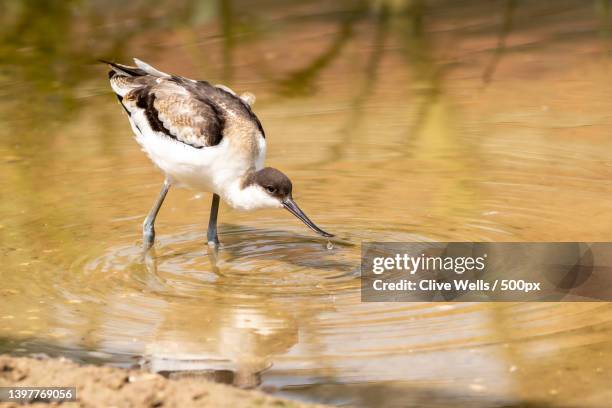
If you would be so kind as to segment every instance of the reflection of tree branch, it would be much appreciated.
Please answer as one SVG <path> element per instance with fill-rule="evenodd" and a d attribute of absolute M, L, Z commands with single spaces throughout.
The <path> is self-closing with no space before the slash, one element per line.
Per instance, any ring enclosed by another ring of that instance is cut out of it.
<path fill-rule="evenodd" d="M 220 16 L 223 41 L 223 79 L 226 83 L 230 83 L 233 75 L 233 68 L 232 59 L 233 49 L 235 44 L 233 27 L 234 23 L 233 9 L 231 0 L 220 0 L 219 9 L 220 7 Z"/>
<path fill-rule="evenodd" d="M 361 90 L 352 103 L 353 110 L 352 115 L 354 118 L 361 117 L 360 113 L 364 102 L 371 93 L 378 79 L 378 69 L 384 53 L 384 49 L 388 32 L 388 28 L 389 12 L 387 8 L 384 8 L 378 13 L 377 17 L 375 37 L 373 43 L 373 48 L 367 65 L 365 69 L 365 79 Z"/>
<path fill-rule="evenodd" d="M 414 1 L 405 11 L 407 21 L 405 25 L 404 39 L 406 40 L 407 48 L 407 55 L 410 61 L 414 66 L 416 79 L 424 83 L 425 87 L 422 97 L 422 101 L 417 111 L 416 118 L 409 135 L 418 136 L 427 121 L 431 108 L 434 106 L 442 92 L 441 87 L 442 68 L 436 66 L 434 59 L 431 54 L 431 45 L 425 33 L 424 15 L 426 14 L 426 5 L 421 1 Z"/>
<path fill-rule="evenodd" d="M 334 162 L 338 161 L 344 156 L 344 152 L 351 143 L 364 117 L 362 113 L 364 103 L 370 95 L 378 81 L 378 71 L 383 55 L 388 32 L 389 12 L 385 6 L 377 15 L 375 36 L 373 42 L 373 47 L 367 64 L 365 68 L 363 85 L 351 104 L 351 111 L 348 117 L 346 124 L 341 132 L 342 136 L 339 142 L 335 143 L 331 148 L 331 157 L 324 162 Z"/>
<path fill-rule="evenodd" d="M 432 81 L 435 85 L 425 91 L 420 106 L 417 111 L 415 121 L 409 134 L 417 136 L 419 135 L 426 122 L 432 107 L 434 106 L 441 94 L 441 90 L 438 85 L 441 75 L 441 68 L 435 69 L 432 66 Z"/>
<path fill-rule="evenodd" d="M 313 87 L 312 83 L 317 78 L 318 74 L 332 62 L 337 57 L 344 46 L 353 35 L 353 27 L 358 18 L 363 14 L 360 10 L 351 14 L 351 16 L 342 22 L 339 30 L 334 40 L 326 50 L 306 67 L 289 74 L 287 78 L 279 81 L 279 93 L 288 96 L 294 96 L 308 94 L 312 92 Z"/>
<path fill-rule="evenodd" d="M 4 84 L 9 92 L 19 92 L 23 97 L 16 98 L 6 107 L 21 114 L 27 111 L 27 119 L 31 121 L 47 121 L 51 118 L 58 121 L 69 115 L 73 115 L 84 105 L 77 102 L 77 89 L 80 84 L 92 78 L 92 71 L 83 68 L 97 58 L 121 59 L 131 39 L 149 30 L 178 23 L 193 0 L 178 7 L 174 7 L 165 19 L 155 18 L 155 10 L 147 8 L 145 4 L 134 6 L 129 12 L 138 14 L 137 24 L 122 24 L 115 21 L 115 8 L 97 7 L 93 4 L 73 0 L 61 2 L 47 2 L 36 0 L 25 0 L 22 7 L 6 8 L 0 14 L 0 61 L 5 77 L 13 79 Z M 101 74 L 101 67 L 95 64 L 96 76 Z M 79 18 L 75 18 L 75 10 L 79 10 Z M 95 43 L 95 50 L 90 46 Z M 24 86 L 29 90 L 24 92 Z"/>
<path fill-rule="evenodd" d="M 496 49 L 490 62 L 483 73 L 483 83 L 488 84 L 491 80 L 493 75 L 506 48 L 506 39 L 512 28 L 514 12 L 516 5 L 516 0 L 507 0 L 504 15 L 504 19 L 501 31 L 498 40 Z"/>
<path fill-rule="evenodd" d="M 435 194 L 432 198 L 428 211 L 433 214 L 438 214 L 444 217 L 451 217 L 461 211 L 472 211 L 478 207 L 473 199 L 475 191 L 469 183 L 473 176 L 472 158 L 476 153 L 470 144 L 459 137 L 454 108 L 444 91 L 444 80 L 449 68 L 436 60 L 436 54 L 425 24 L 426 8 L 425 2 L 414 0 L 405 11 L 406 19 L 402 25 L 406 56 L 411 64 L 416 89 L 421 91 L 417 96 L 416 118 L 408 134 L 409 140 L 403 144 L 403 154 L 417 162 L 426 162 L 453 176 L 439 181 Z"/>
<path fill-rule="evenodd" d="M 610 3 L 606 0 L 597 0 L 596 8 L 598 13 L 600 17 L 600 34 L 604 43 L 604 49 L 602 54 L 607 57 L 609 53 L 610 45 L 610 35 L 611 31 L 610 22 Z"/>

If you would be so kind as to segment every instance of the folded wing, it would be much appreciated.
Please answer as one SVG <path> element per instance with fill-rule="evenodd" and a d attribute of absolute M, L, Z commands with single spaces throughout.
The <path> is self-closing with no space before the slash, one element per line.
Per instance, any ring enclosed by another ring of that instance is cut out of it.
<path fill-rule="evenodd" d="M 195 148 L 200 148 L 217 145 L 222 141 L 225 122 L 223 111 L 210 99 L 196 97 L 179 85 L 171 80 L 155 80 L 153 84 L 135 88 L 124 95 L 122 103 L 139 129 L 149 128 L 153 131 Z"/>
<path fill-rule="evenodd" d="M 251 109 L 255 97 L 249 93 L 238 96 L 230 89 L 221 85 L 214 86 L 205 81 L 196 81 L 160 71 L 145 62 L 135 59 L 136 67 L 104 61 L 110 66 L 109 79 L 117 98 L 128 114 L 133 125 L 140 133 L 154 132 L 195 148 L 200 148 L 218 145 L 224 137 L 224 130 L 234 128 L 234 132 L 227 132 L 230 136 L 238 131 L 244 134 L 256 134 L 265 139 L 265 134 L 260 122 Z"/>

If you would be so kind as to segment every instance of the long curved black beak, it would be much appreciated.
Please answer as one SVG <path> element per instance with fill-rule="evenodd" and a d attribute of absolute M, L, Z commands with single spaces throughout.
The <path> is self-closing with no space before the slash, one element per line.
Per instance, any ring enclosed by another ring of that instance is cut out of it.
<path fill-rule="evenodd" d="M 326 232 L 321 229 L 313 223 L 291 198 L 286 198 L 282 203 L 285 208 L 294 215 L 301 220 L 305 224 L 314 231 L 321 235 L 325 237 L 333 237 L 334 235 Z"/>

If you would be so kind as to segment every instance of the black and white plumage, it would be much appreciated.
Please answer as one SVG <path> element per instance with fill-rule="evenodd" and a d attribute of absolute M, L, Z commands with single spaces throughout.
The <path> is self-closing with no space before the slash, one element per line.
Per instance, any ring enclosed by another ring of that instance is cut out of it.
<path fill-rule="evenodd" d="M 153 221 L 170 186 L 175 185 L 215 193 L 209 228 L 209 243 L 211 239 L 211 227 L 214 214 L 213 243 L 217 242 L 216 233 L 216 214 L 219 196 L 235 209 L 248 210 L 269 207 L 284 207 L 321 235 L 330 236 L 309 220 L 292 199 L 292 184 L 284 174 L 273 168 L 263 168 L 266 149 L 265 133 L 259 120 L 251 108 L 255 97 L 247 92 L 239 96 L 229 88 L 162 72 L 135 58 L 136 67 L 103 61 L 110 65 L 109 79 L 111 86 L 128 117 L 137 141 L 157 167 L 164 172 L 166 179 L 159 199 L 145 222 L 145 241 L 153 241 Z"/>
<path fill-rule="evenodd" d="M 233 121 L 239 121 L 246 128 L 250 127 L 259 132 L 265 138 L 264 132 L 260 122 L 251 109 L 254 97 L 247 93 L 239 97 L 227 87 L 220 85 L 214 86 L 205 81 L 196 81 L 178 76 L 163 73 L 138 60 L 135 61 L 144 69 L 108 62 L 114 70 L 109 72 L 109 80 L 121 103 L 129 114 L 140 109 L 144 109 L 149 125 L 156 131 L 161 132 L 172 138 L 196 148 L 218 145 L 223 136 L 227 116 L 231 116 Z"/>

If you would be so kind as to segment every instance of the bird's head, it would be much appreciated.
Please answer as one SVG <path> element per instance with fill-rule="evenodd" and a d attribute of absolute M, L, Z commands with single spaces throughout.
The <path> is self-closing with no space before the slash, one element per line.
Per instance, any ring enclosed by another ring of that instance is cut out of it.
<path fill-rule="evenodd" d="M 315 232 L 325 237 L 331 237 L 334 235 L 324 231 L 314 224 L 299 207 L 292 198 L 292 183 L 288 177 L 280 171 L 274 168 L 267 167 L 260 170 L 250 173 L 244 182 L 243 187 L 248 192 L 252 208 L 285 208 Z"/>

